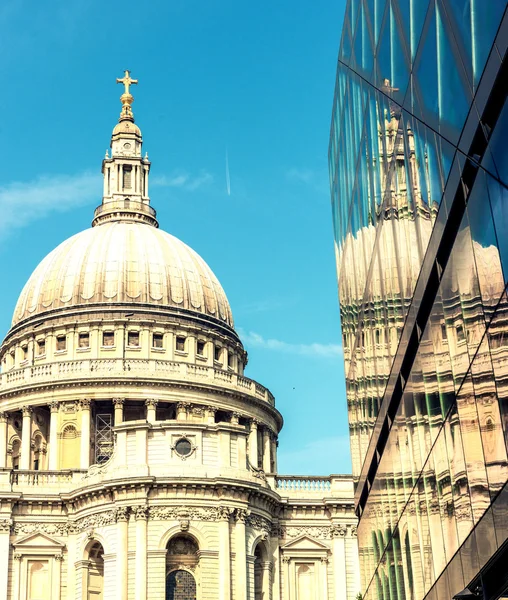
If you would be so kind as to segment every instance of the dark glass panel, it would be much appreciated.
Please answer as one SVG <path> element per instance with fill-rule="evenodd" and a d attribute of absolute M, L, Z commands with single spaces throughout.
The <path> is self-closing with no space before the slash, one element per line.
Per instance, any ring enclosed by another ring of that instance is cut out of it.
<path fill-rule="evenodd" d="M 508 278 L 508 237 L 506 233 L 508 230 L 508 189 L 487 174 L 486 176 L 488 193 L 493 216 L 494 226 L 496 231 L 497 239 L 504 275 L 504 281 L 506 282 Z"/>

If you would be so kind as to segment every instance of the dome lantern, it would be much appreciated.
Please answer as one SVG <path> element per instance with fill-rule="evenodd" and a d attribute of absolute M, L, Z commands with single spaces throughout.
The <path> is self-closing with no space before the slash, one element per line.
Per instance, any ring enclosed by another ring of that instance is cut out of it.
<path fill-rule="evenodd" d="M 130 85 L 137 84 L 139 80 L 130 78 L 130 71 L 126 70 L 123 78 L 117 78 L 117 83 L 122 83 L 125 88 L 124 92 L 121 96 L 122 108 L 118 124 L 114 127 L 111 140 L 111 158 L 107 152 L 102 164 L 102 171 L 104 179 L 103 196 L 102 204 L 95 210 L 92 227 L 105 222 L 121 220 L 128 221 L 140 221 L 158 227 L 155 210 L 151 207 L 148 192 L 148 179 L 150 168 L 150 162 L 147 157 L 142 158 L 142 136 L 141 131 L 134 121 L 132 106 L 134 98 L 130 92 Z"/>

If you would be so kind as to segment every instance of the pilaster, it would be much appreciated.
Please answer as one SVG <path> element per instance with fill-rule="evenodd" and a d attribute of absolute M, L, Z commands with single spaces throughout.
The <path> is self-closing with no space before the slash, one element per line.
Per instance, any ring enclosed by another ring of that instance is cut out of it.
<path fill-rule="evenodd" d="M 242 599 L 247 597 L 247 567 L 246 544 L 246 520 L 248 515 L 248 511 L 244 509 L 236 509 L 235 514 L 236 523 L 235 526 L 235 547 L 236 555 L 235 559 L 236 575 L 236 582 L 235 591 L 237 599 Z"/>
<path fill-rule="evenodd" d="M 147 529 L 148 507 L 144 506 L 139 506 L 135 508 L 136 530 L 136 557 L 135 561 L 136 565 L 135 594 L 136 600 L 147 600 Z"/>
<path fill-rule="evenodd" d="M 117 592 L 116 596 L 117 600 L 128 600 L 128 515 L 128 511 L 127 507 L 120 507 L 116 509 L 117 550 L 116 555 L 116 586 Z"/>
<path fill-rule="evenodd" d="M 229 524 L 231 511 L 228 507 L 220 506 L 219 511 L 220 519 L 218 523 L 219 553 L 219 593 L 218 598 L 221 600 L 231 600 L 231 560 Z"/>

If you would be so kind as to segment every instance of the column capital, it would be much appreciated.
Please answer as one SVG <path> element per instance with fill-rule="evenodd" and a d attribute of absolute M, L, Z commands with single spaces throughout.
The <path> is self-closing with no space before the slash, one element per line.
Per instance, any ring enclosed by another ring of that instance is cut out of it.
<path fill-rule="evenodd" d="M 125 403 L 125 399 L 123 398 L 113 398 L 112 401 L 115 408 L 118 407 L 122 407 Z"/>
<path fill-rule="evenodd" d="M 155 398 L 149 398 L 145 400 L 145 404 L 147 407 L 151 407 L 156 408 L 159 402 L 159 400 Z"/>
<path fill-rule="evenodd" d="M 178 402 L 177 405 L 176 404 L 178 410 L 184 410 L 186 411 L 191 409 L 193 405 L 189 402 Z"/>
<path fill-rule="evenodd" d="M 9 414 L 6 412 L 0 412 L 0 422 L 7 422 Z"/>
<path fill-rule="evenodd" d="M 346 528 L 344 525 L 338 524 L 332 524 L 330 528 L 330 533 L 332 538 L 336 538 L 345 537 L 346 533 Z"/>
<path fill-rule="evenodd" d="M 33 408 L 30 406 L 25 405 L 25 406 L 22 407 L 22 413 L 23 417 L 27 417 L 31 416 L 32 412 L 33 412 Z"/>
<path fill-rule="evenodd" d="M 121 507 L 117 507 L 115 511 L 115 519 L 117 523 L 120 522 L 127 522 L 129 517 L 129 511 L 128 507 L 122 506 Z"/>
<path fill-rule="evenodd" d="M 91 399 L 87 398 L 80 400 L 80 405 L 82 410 L 89 410 L 91 406 Z"/>
<path fill-rule="evenodd" d="M 148 506 L 144 505 L 140 505 L 140 506 L 133 507 L 134 512 L 136 521 L 141 520 L 147 520 L 148 518 Z"/>
<path fill-rule="evenodd" d="M 59 410 L 59 402 L 55 401 L 51 401 L 50 405 L 50 412 L 53 413 L 57 413 Z"/>
<path fill-rule="evenodd" d="M 239 522 L 246 523 L 247 519 L 250 514 L 250 511 L 246 509 L 236 509 L 235 512 L 235 518 L 237 522 Z"/>
<path fill-rule="evenodd" d="M 232 511 L 233 510 L 228 507 L 224 506 L 219 506 L 218 509 L 217 516 L 219 521 L 227 521 L 229 522 Z"/>
<path fill-rule="evenodd" d="M 286 564 L 288 564 L 290 561 L 290 557 L 285 555 L 282 558 L 282 562 Z"/>
<path fill-rule="evenodd" d="M 250 425 L 251 429 L 257 429 L 260 424 L 260 420 L 256 418 L 252 418 L 250 421 Z"/>
<path fill-rule="evenodd" d="M 232 414 L 231 423 L 233 424 L 237 424 L 239 423 L 239 419 L 242 417 L 241 413 L 234 411 Z"/>

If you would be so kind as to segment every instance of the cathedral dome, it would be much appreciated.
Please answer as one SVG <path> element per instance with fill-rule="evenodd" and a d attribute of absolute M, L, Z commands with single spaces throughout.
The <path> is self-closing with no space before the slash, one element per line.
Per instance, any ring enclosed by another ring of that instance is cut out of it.
<path fill-rule="evenodd" d="M 118 220 L 114 220 L 78 233 L 61 244 L 38 265 L 22 291 L 14 311 L 13 326 L 28 318 L 51 311 L 73 307 L 97 306 L 125 304 L 130 305 L 169 307 L 214 318 L 233 328 L 232 313 L 225 293 L 216 277 L 202 258 L 188 246 L 173 236 L 147 224 Z"/>

